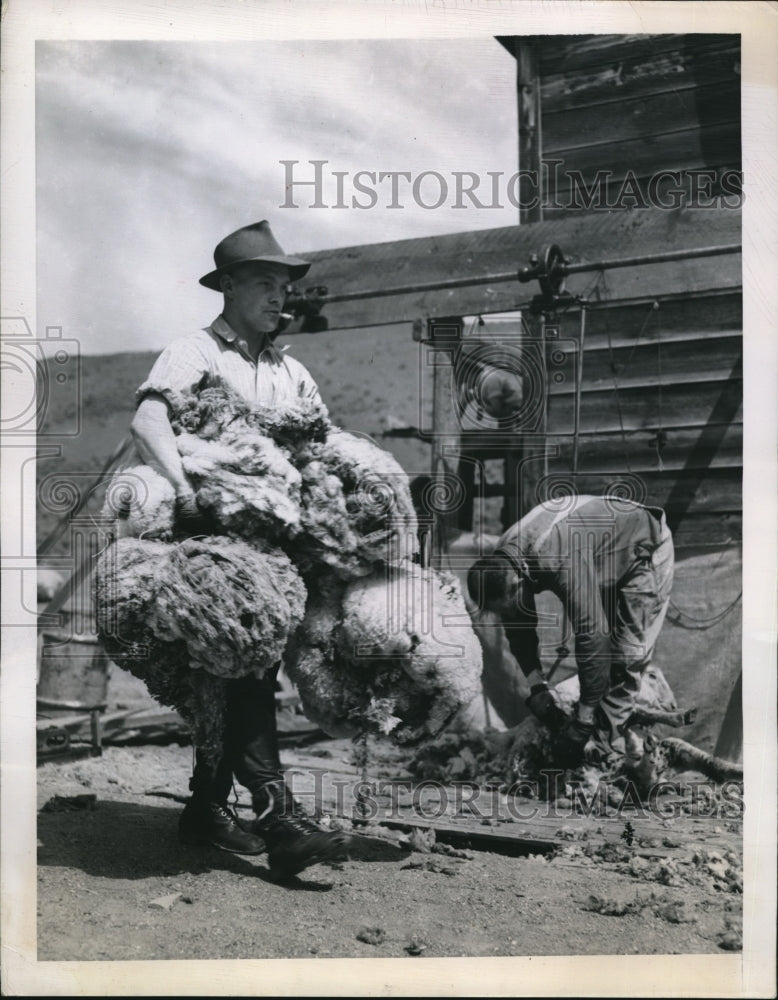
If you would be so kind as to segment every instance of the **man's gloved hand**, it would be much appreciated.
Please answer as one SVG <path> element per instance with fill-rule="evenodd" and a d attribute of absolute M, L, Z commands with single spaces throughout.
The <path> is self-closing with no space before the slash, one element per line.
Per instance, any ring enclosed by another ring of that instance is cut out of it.
<path fill-rule="evenodd" d="M 526 700 L 527 705 L 537 719 L 553 731 L 560 730 L 567 720 L 567 716 L 559 706 L 550 691 L 547 684 L 543 682 L 533 685 L 529 696 Z"/>
<path fill-rule="evenodd" d="M 583 722 L 574 716 L 556 736 L 551 745 L 553 762 L 561 768 L 573 768 L 582 762 L 584 755 L 584 749 L 587 742 L 594 731 L 594 724 L 590 722 Z"/>
<path fill-rule="evenodd" d="M 212 534 L 214 529 L 211 517 L 199 507 L 195 494 L 191 493 L 181 494 L 176 497 L 174 511 L 175 516 L 174 527 L 176 537 L 182 538 Z"/>

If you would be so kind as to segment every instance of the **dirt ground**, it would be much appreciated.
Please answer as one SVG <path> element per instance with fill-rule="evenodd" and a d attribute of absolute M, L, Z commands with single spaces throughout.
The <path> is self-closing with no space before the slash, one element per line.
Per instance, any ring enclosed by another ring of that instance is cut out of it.
<path fill-rule="evenodd" d="M 354 849 L 346 860 L 314 866 L 287 884 L 275 884 L 268 876 L 265 856 L 237 857 L 209 848 L 180 847 L 175 827 L 182 804 L 167 796 L 186 795 L 192 757 L 191 746 L 106 746 L 102 756 L 70 762 L 50 761 L 38 767 L 38 961 L 448 956 L 483 956 L 718 953 L 741 948 L 741 904 L 735 855 L 721 860 L 721 836 L 739 843 L 738 822 L 680 817 L 659 827 L 662 840 L 637 837 L 631 848 L 619 835 L 626 825 L 623 818 L 578 828 L 576 818 L 546 826 L 559 843 L 557 851 L 510 857 L 500 850 L 456 850 L 372 821 L 358 829 Z M 283 746 L 282 759 L 293 775 L 303 780 L 318 768 L 346 782 L 357 777 L 349 741 L 324 739 Z M 113 704 L 145 704 L 144 694 L 122 677 L 112 679 Z M 376 776 L 404 775 L 402 754 L 390 752 L 374 761 Z M 70 808 L 53 797 L 95 796 L 84 808 Z M 331 818 L 337 810 L 331 784 L 325 784 L 324 810 Z M 238 814 L 248 819 L 251 811 L 241 806 Z M 640 844 L 661 848 L 641 852 Z"/>

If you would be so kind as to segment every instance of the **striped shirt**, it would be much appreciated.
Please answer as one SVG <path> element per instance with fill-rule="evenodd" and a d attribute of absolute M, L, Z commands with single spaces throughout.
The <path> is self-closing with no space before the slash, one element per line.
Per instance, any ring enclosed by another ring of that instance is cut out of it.
<path fill-rule="evenodd" d="M 611 661 L 611 622 L 618 589 L 636 568 L 647 560 L 669 534 L 663 511 L 620 498 L 585 495 L 541 503 L 503 534 L 494 551 L 505 555 L 516 569 L 521 584 L 519 600 L 511 616 L 509 642 L 523 673 L 541 671 L 535 593 L 551 590 L 563 603 L 575 635 L 575 653 L 581 687 L 581 703 L 596 704 L 607 692 Z"/>
<path fill-rule="evenodd" d="M 147 378 L 136 392 L 136 404 L 151 393 L 162 394 L 175 409 L 182 394 L 190 393 L 204 375 L 220 376 L 231 388 L 250 403 L 273 406 L 294 400 L 303 395 L 322 402 L 314 379 L 302 364 L 272 344 L 264 349 L 256 361 L 250 356 L 246 343 L 238 337 L 221 314 L 209 327 L 178 339 L 169 344 L 155 362 Z"/>
<path fill-rule="evenodd" d="M 623 498 L 586 495 L 580 495 L 540 504 L 505 532 L 494 550 L 506 554 L 522 576 L 533 584 L 536 591 L 558 589 L 562 578 L 569 578 L 573 563 L 583 557 L 598 588 L 604 589 L 618 584 L 634 566 L 636 560 L 644 558 L 658 546 L 662 536 L 663 512 Z M 583 587 L 582 579 L 575 577 L 575 589 Z"/>

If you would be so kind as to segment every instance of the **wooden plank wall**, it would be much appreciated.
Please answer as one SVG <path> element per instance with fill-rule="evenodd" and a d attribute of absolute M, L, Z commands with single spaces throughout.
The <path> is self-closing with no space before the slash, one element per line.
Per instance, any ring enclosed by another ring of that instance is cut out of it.
<path fill-rule="evenodd" d="M 667 507 L 679 545 L 739 543 L 741 525 L 742 429 L 740 356 L 742 341 L 740 254 L 732 254 L 574 274 L 568 278 L 568 290 L 588 297 L 583 374 L 578 490 L 600 492 L 619 480 L 645 501 Z M 515 281 L 515 271 L 546 244 L 557 242 L 574 263 L 740 243 L 740 212 L 726 209 L 685 209 L 674 212 L 644 209 L 611 213 L 581 212 L 543 223 L 314 253 L 316 278 L 344 297 L 324 306 L 332 326 L 352 327 L 432 316 L 485 314 L 526 305 L 539 288 Z M 550 474 L 569 478 L 572 465 L 573 378 L 550 383 L 549 430 L 558 453 L 550 462 Z M 560 336 L 574 355 L 579 328 L 579 309 L 571 307 L 560 318 Z M 460 288 L 390 293 L 415 282 L 445 281 L 453 277 L 464 279 Z M 507 271 L 512 280 L 494 283 L 479 277 Z"/>
<path fill-rule="evenodd" d="M 605 35 L 511 37 L 498 40 L 517 57 L 519 42 L 528 43 L 537 53 L 541 100 L 541 159 L 561 162 L 556 175 L 548 173 L 542 218 L 549 218 L 570 211 L 571 191 L 566 171 L 580 171 L 589 188 L 598 170 L 611 170 L 616 191 L 629 170 L 637 177 L 645 193 L 648 178 L 659 171 L 713 169 L 717 174 L 711 193 L 719 193 L 721 173 L 741 169 L 740 116 L 740 36 L 734 35 L 695 34 Z"/>
<path fill-rule="evenodd" d="M 713 171 L 716 178 L 704 185 L 712 198 L 722 192 L 721 175 L 740 170 L 740 37 L 733 34 L 644 35 L 513 36 L 498 39 L 516 58 L 519 103 L 529 55 L 538 73 L 540 104 L 533 157 L 559 162 L 556 174 L 547 172 L 541 221 L 510 228 L 334 251 L 316 258 L 316 277 L 336 294 L 325 310 L 333 325 L 494 312 L 522 307 L 538 288 L 503 279 L 550 243 L 558 243 L 573 264 L 694 247 L 732 245 L 740 242 L 740 216 L 730 202 L 717 208 L 694 207 L 688 172 L 680 185 L 685 202 L 673 211 L 653 207 L 611 212 L 572 206 L 568 171 L 578 171 L 589 189 L 599 171 L 611 172 L 610 193 L 633 175 L 648 199 L 648 179 L 660 171 Z M 740 256 L 727 255 L 577 274 L 568 278 L 568 291 L 588 296 L 576 489 L 598 493 L 619 485 L 637 498 L 666 508 L 679 545 L 739 543 L 741 529 L 742 431 L 742 340 Z M 550 482 L 571 481 L 574 384 L 570 378 L 549 384 L 548 432 L 556 453 L 549 463 Z M 579 311 L 573 307 L 560 319 L 560 336 L 568 340 L 578 337 Z M 377 296 L 353 300 L 349 294 L 368 272 Z M 421 289 L 419 283 L 470 277 L 459 287 Z"/>
<path fill-rule="evenodd" d="M 576 488 L 580 492 L 602 493 L 611 489 L 622 490 L 640 501 L 665 507 L 678 546 L 738 544 L 741 538 L 743 424 L 742 419 L 742 311 L 740 294 L 729 292 L 692 299 L 677 299 L 639 305 L 591 309 L 587 311 Z M 558 454 L 549 462 L 550 479 L 571 480 L 573 440 L 569 432 L 574 404 L 574 387 L 568 380 L 559 386 L 550 381 L 548 430 Z M 578 335 L 578 312 L 561 317 L 560 337 Z"/>
<path fill-rule="evenodd" d="M 742 462 L 742 323 L 740 295 L 721 288 L 720 294 L 629 306 L 589 311 L 584 352 L 578 490 L 601 490 L 611 477 L 666 508 L 678 544 L 737 542 L 740 534 Z M 714 170 L 711 194 L 719 193 L 722 173 L 741 169 L 740 120 L 740 38 L 736 35 L 689 34 L 683 35 L 545 37 L 536 44 L 541 100 L 541 159 L 562 161 L 557 174 L 548 173 L 546 200 L 570 206 L 571 194 L 565 171 L 579 170 L 590 189 L 598 170 L 611 170 L 617 186 L 631 170 L 645 193 L 650 176 L 660 171 Z M 549 430 L 558 428 L 573 404 L 572 386 L 550 384 Z M 563 441 L 550 469 L 560 474 L 570 468 L 572 444 Z M 691 264 L 676 264 L 676 277 L 688 276 L 690 294 L 694 284 Z M 544 219 L 569 214 L 569 209 L 545 207 Z M 562 327 L 578 326 L 577 316 L 567 316 Z M 692 193 L 688 183 L 680 184 L 687 196 Z"/>

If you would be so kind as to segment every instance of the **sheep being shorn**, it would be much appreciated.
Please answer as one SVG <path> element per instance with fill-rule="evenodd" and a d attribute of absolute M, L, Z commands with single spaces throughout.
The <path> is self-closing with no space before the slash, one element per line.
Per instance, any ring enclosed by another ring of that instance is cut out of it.
<path fill-rule="evenodd" d="M 651 665 L 643 674 L 633 714 L 624 726 L 625 752 L 601 763 L 596 759 L 594 742 L 587 747 L 588 760 L 579 767 L 566 773 L 566 780 L 556 786 L 559 792 L 574 784 L 591 800 L 607 792 L 608 803 L 618 807 L 630 785 L 629 796 L 646 801 L 661 782 L 683 771 L 695 772 L 718 783 L 726 781 L 742 781 L 743 773 L 741 764 L 722 760 L 676 737 L 656 738 L 649 729 L 656 724 L 680 727 L 694 722 L 695 710 L 678 710 L 671 688 L 659 667 Z M 553 771 L 552 733 L 532 715 L 505 732 L 477 730 L 459 720 L 418 748 L 409 764 L 409 770 L 417 780 L 430 779 L 446 782 L 464 780 L 497 785 L 508 791 L 512 788 L 535 788 L 538 794 L 549 794 L 553 784 L 548 778 L 549 769 Z M 551 688 L 556 701 L 566 714 L 572 714 L 580 694 L 577 676 L 573 676 Z"/>
<path fill-rule="evenodd" d="M 697 711 L 679 709 L 670 686 L 660 668 L 651 664 L 643 673 L 632 715 L 622 727 L 625 743 L 624 754 L 611 756 L 606 762 L 598 763 L 595 755 L 573 772 L 574 781 L 594 795 L 604 781 L 610 803 L 618 805 L 628 786 L 640 800 L 646 801 L 657 787 L 671 775 L 686 771 L 698 773 L 719 783 L 727 780 L 742 781 L 743 771 L 741 764 L 722 760 L 676 737 L 657 738 L 650 731 L 655 724 L 677 728 L 692 724 Z M 543 787 L 542 772 L 552 766 L 551 733 L 539 722 L 531 716 L 516 727 L 505 758 L 507 775 L 515 781 L 534 781 Z M 571 715 L 580 695 L 577 675 L 551 688 L 560 708 Z"/>
<path fill-rule="evenodd" d="M 633 712 L 623 729 L 632 733 L 628 760 L 642 752 L 642 739 L 632 730 L 632 726 L 659 723 L 674 726 L 682 726 L 693 721 L 694 713 L 678 710 L 674 695 L 661 669 L 652 664 L 642 674 Z M 514 736 L 509 753 L 512 768 L 517 780 L 536 780 L 541 770 L 550 766 L 552 761 L 551 732 L 533 716 L 528 716 L 513 730 Z M 572 715 L 580 696 L 579 676 L 573 675 L 553 687 L 551 691 L 560 708 L 568 715 Z M 593 760 L 598 757 L 596 744 L 593 738 L 586 747 L 586 759 Z M 620 774 L 623 758 L 615 760 L 615 771 Z M 604 773 L 611 765 L 604 765 L 600 770 Z"/>
<path fill-rule="evenodd" d="M 628 751 L 615 776 L 623 776 L 634 784 L 641 798 L 646 798 L 657 784 L 667 778 L 668 774 L 689 771 L 700 773 L 716 782 L 743 781 L 743 767 L 740 763 L 724 760 L 700 749 L 677 737 L 668 737 L 658 740 L 648 732 L 641 742 L 628 741 Z"/>

